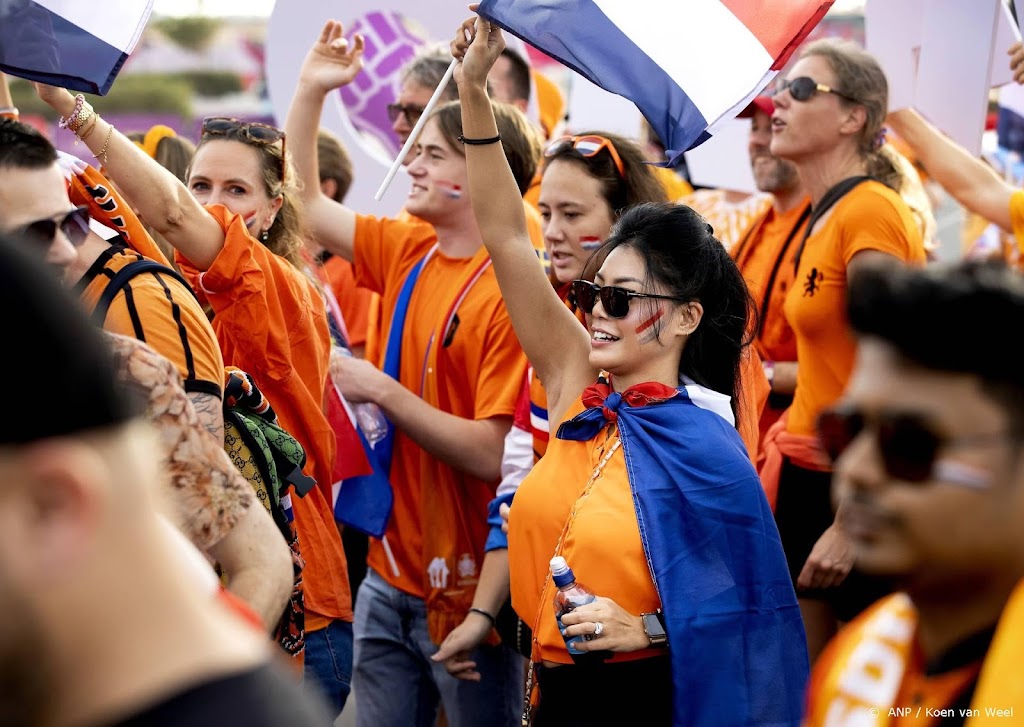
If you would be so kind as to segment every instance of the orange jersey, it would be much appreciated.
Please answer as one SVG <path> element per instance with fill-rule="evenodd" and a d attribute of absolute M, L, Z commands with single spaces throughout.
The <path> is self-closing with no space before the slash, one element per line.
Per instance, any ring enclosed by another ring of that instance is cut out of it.
<path fill-rule="evenodd" d="M 984 631 L 959 643 L 931 665 L 927 665 L 916 643 L 916 612 L 906 594 L 897 594 L 881 600 L 862 613 L 834 637 L 815 664 L 808 687 L 804 727 L 826 727 L 830 725 L 857 724 L 886 725 L 890 727 L 938 727 L 947 716 L 963 717 L 970 714 L 969 700 L 984 716 L 984 708 L 1010 708 L 997 701 L 984 705 L 968 699 L 978 678 L 992 638 L 992 630 Z M 863 721 L 867 715 L 878 715 L 877 719 Z"/>
<path fill-rule="evenodd" d="M 186 289 L 175 276 L 153 272 L 134 276 L 125 284 L 112 301 L 103 324 L 104 330 L 142 340 L 175 365 L 186 391 L 222 395 L 224 362 L 215 333 L 204 311 L 191 290 Z M 122 245 L 114 244 L 101 254 L 76 286 L 86 310 L 93 311 L 113 276 L 125 266 L 143 258 L 140 254 Z"/>
<path fill-rule="evenodd" d="M 816 416 L 840 397 L 852 372 L 856 350 L 855 340 L 846 323 L 847 266 L 857 253 L 866 250 L 876 250 L 913 264 L 925 264 L 926 257 L 921 234 L 910 210 L 897 193 L 877 182 L 869 181 L 859 185 L 839 200 L 808 240 L 801 255 L 794 282 L 785 299 L 784 312 L 796 335 L 798 368 L 796 392 L 790 410 L 787 432 L 799 435 L 815 435 Z"/>
<path fill-rule="evenodd" d="M 549 562 L 564 531 L 561 548 L 556 553 L 564 556 L 581 583 L 594 593 L 610 598 L 630 613 L 653 613 L 661 606 L 644 552 L 622 449 L 616 450 L 588 489 L 592 474 L 617 439 L 614 429 L 605 428 L 590 442 L 551 438 L 545 455 L 524 479 L 516 493 L 509 521 L 509 552 L 512 604 L 520 618 L 533 628 L 540 650 L 533 657 L 560 663 L 573 663 L 557 627 L 553 609 L 554 587 L 549 576 Z M 624 661 L 656 655 L 655 649 L 615 655 L 610 661 Z M 585 409 L 579 399 L 564 417 L 568 420 Z"/>
<path fill-rule="evenodd" d="M 399 380 L 402 385 L 444 411 L 470 420 L 513 416 L 526 363 L 515 336 L 491 268 L 470 287 L 448 331 L 438 333 L 440 317 L 445 317 L 450 306 L 446 301 L 486 256 L 479 253 L 472 258 L 450 258 L 436 250 L 423 268 L 410 299 L 402 340 Z M 428 563 L 441 556 L 449 572 L 472 573 L 473 588 L 487 537 L 486 512 L 498 483 L 480 480 L 439 462 L 399 429 L 395 437 L 390 479 L 395 501 L 386 534 L 388 549 L 378 539 L 370 542 L 369 565 L 394 587 L 420 598 L 427 597 Z M 435 245 L 433 229 L 427 225 L 358 215 L 355 238 L 355 267 L 357 283 L 382 295 L 384 317 L 381 334 L 386 341 L 393 311 L 408 273 Z M 443 493 L 458 493 L 459 506 L 433 525 L 450 524 L 451 538 L 465 538 L 472 544 L 467 558 L 449 561 L 440 554 L 425 553 L 424 514 L 444 498 Z M 439 359 L 445 370 L 439 378 L 432 357 Z M 439 350 L 431 341 L 439 336 L 444 339 Z M 428 492 L 432 502 L 424 501 Z"/>
<path fill-rule="evenodd" d="M 296 528 L 306 566 L 303 573 L 307 631 L 317 630 L 333 619 L 352 620 L 351 601 L 345 557 L 329 499 L 336 438 L 322 410 L 327 377 L 330 342 L 326 310 L 320 293 L 305 275 L 250 236 L 241 218 L 220 206 L 210 206 L 208 210 L 225 230 L 225 245 L 207 271 L 200 271 L 179 253 L 176 260 L 195 288 L 205 294 L 216 313 L 212 322 L 227 363 L 251 374 L 277 413 L 281 423 L 305 448 L 308 462 L 303 470 L 318 482 L 305 497 L 292 497 Z"/>
<path fill-rule="evenodd" d="M 759 330 L 754 342 L 762 359 L 774 361 L 796 361 L 796 338 L 783 312 L 783 304 L 794 279 L 793 260 L 803 234 L 808 214 L 809 200 L 805 201 L 784 213 L 777 213 L 773 207 L 754 222 L 731 252 L 758 307 Z"/>

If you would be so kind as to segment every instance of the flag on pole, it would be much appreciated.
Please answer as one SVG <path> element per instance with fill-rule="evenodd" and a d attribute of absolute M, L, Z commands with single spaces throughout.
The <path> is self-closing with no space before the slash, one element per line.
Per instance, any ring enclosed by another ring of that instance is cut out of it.
<path fill-rule="evenodd" d="M 571 68 L 599 86 L 634 102 L 664 143 L 668 166 L 680 163 L 683 152 L 708 138 L 718 121 L 734 118 L 774 77 L 831 6 L 833 0 L 692 0 L 669 2 L 662 0 L 481 0 L 479 14 Z"/>
<path fill-rule="evenodd" d="M 106 94 L 139 39 L 152 10 L 153 0 L 104 0 L 100 2 L 85 2 L 81 0 L 0 0 L 0 70 L 11 75 L 87 93 Z"/>

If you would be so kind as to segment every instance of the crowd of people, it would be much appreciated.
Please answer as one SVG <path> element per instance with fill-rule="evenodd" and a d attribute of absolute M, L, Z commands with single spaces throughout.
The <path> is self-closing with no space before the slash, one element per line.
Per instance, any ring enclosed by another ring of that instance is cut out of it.
<path fill-rule="evenodd" d="M 677 173 L 650 165 L 650 127 L 635 137 L 565 124 L 563 107 L 528 116 L 530 100 L 554 87 L 506 45 L 498 27 L 475 15 L 456 29 L 449 47 L 427 49 L 402 68 L 388 112 L 400 141 L 418 134 L 406 165 L 410 193 L 391 218 L 362 214 L 345 203 L 355 173 L 343 143 L 319 125 L 327 95 L 359 79 L 366 41 L 329 20 L 309 48 L 283 128 L 227 117 L 206 117 L 195 143 L 164 127 L 118 130 L 80 94 L 36 82 L 35 91 L 94 160 L 62 154 L 44 134 L 20 120 L 0 74 L 0 296 L 6 309 L 4 379 L 27 386 L 0 432 L 0 638 L 0 725 L 332 725 L 354 697 L 359 726 L 600 725 L 1009 725 L 1024 712 L 1018 674 L 1023 616 L 1024 378 L 995 322 L 1024 314 L 1024 285 L 1013 259 L 938 260 L 923 172 L 965 208 L 1018 237 L 1024 235 L 1024 191 L 1014 189 L 911 108 L 889 111 L 887 79 L 877 60 L 853 42 L 825 39 L 805 45 L 780 79 L 739 114 L 750 119 L 748 155 L 758 193 L 735 203 L 725 190 L 693 190 Z M 384 414 L 388 430 L 366 451 L 355 451 L 336 418 L 367 404 Z M 562 557 L 593 598 L 557 615 L 553 558 Z M 349 463 L 362 457 L 385 488 L 345 492 Z M 380 528 L 353 526 L 352 492 Z M 426 108 L 454 56 L 456 70 L 440 104 Z M 1010 49 L 1013 69 L 1024 71 L 1024 50 Z"/>

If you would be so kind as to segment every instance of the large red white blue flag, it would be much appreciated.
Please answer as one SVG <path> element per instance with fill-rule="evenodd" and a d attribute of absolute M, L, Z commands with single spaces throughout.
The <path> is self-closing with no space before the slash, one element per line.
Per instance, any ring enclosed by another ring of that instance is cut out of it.
<path fill-rule="evenodd" d="M 708 138 L 718 121 L 734 118 L 773 78 L 832 5 L 830 0 L 481 0 L 479 14 L 586 77 L 595 84 L 635 103 L 667 148 L 667 164 L 674 165 L 680 162 L 683 152 Z"/>
<path fill-rule="evenodd" d="M 138 40 L 152 11 L 153 0 L 104 0 L 97 2 L 82 0 L 0 0 L 0 71 L 16 76 L 88 93 L 106 94 Z"/>

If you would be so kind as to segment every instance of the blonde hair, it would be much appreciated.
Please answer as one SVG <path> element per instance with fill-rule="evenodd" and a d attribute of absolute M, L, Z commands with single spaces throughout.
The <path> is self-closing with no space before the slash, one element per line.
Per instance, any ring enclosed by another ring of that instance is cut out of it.
<path fill-rule="evenodd" d="M 886 143 L 878 150 L 879 154 L 884 155 L 901 174 L 902 182 L 901 187 L 897 190 L 913 214 L 918 227 L 924 241 L 926 251 L 933 252 L 936 246 L 937 223 L 934 214 L 932 204 L 919 173 L 913 163 L 890 144 Z"/>
<path fill-rule="evenodd" d="M 868 174 L 897 192 L 901 190 L 903 183 L 903 173 L 890 156 L 881 152 L 880 138 L 888 109 L 888 83 L 884 72 L 876 59 L 855 42 L 841 39 L 825 38 L 808 44 L 801 53 L 800 58 L 817 57 L 824 58 L 831 68 L 836 78 L 837 90 L 857 101 L 852 102 L 840 97 L 840 102 L 847 105 L 857 104 L 866 109 L 866 119 L 858 137 L 858 150 L 866 162 Z"/>

